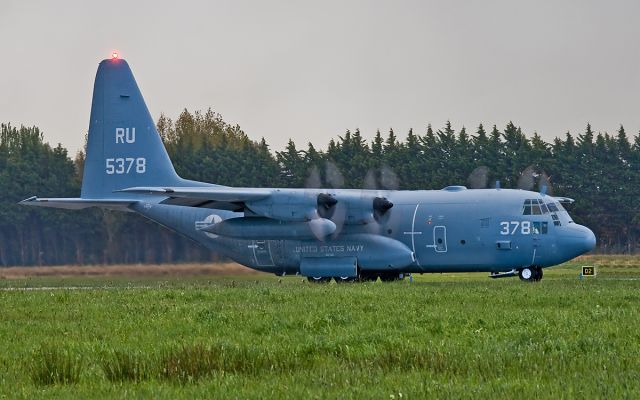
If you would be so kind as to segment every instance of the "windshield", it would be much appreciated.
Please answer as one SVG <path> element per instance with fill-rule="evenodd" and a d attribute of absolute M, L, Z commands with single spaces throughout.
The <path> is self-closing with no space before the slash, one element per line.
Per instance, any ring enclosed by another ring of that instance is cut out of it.
<path fill-rule="evenodd" d="M 548 214 L 550 211 L 546 204 L 540 199 L 527 199 L 524 201 L 522 215 L 539 215 Z"/>
<path fill-rule="evenodd" d="M 551 201 L 547 200 L 546 206 L 551 214 L 551 216 L 555 226 L 561 226 L 562 223 L 574 223 L 571 217 L 569 214 L 559 201 L 557 201 L 551 197 Z"/>

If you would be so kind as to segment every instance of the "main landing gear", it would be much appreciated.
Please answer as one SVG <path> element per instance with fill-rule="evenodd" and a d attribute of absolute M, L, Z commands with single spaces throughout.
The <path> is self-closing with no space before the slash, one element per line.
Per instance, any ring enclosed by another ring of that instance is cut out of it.
<path fill-rule="evenodd" d="M 307 280 L 312 283 L 328 283 L 330 282 L 332 278 L 330 277 L 307 277 Z"/>
<path fill-rule="evenodd" d="M 407 274 L 400 273 L 382 272 L 361 272 L 358 277 L 307 277 L 307 280 L 312 283 L 329 283 L 333 279 L 338 283 L 368 282 L 375 282 L 379 277 L 382 282 L 391 282 L 403 280 Z"/>
<path fill-rule="evenodd" d="M 541 280 L 543 276 L 543 269 L 540 267 L 532 266 L 530 267 L 526 267 L 519 270 L 518 273 L 519 278 L 523 281 L 530 282 L 536 282 Z"/>

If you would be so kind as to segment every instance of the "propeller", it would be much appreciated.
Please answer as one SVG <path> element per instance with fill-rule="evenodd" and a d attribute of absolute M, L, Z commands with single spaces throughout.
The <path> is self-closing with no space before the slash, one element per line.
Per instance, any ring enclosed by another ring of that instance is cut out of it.
<path fill-rule="evenodd" d="M 536 180 L 538 184 L 538 190 L 543 194 L 552 194 L 551 179 L 544 171 L 540 172 L 537 171 L 534 166 L 528 166 L 521 174 L 518 180 L 518 188 L 525 190 L 533 190 L 536 185 Z"/>
<path fill-rule="evenodd" d="M 322 178 L 319 169 L 315 167 L 311 168 L 309 176 L 305 182 L 307 188 L 331 188 L 318 193 L 317 198 L 316 214 L 312 218 L 323 218 L 331 220 L 336 226 L 331 238 L 338 237 L 347 219 L 348 203 L 337 199 L 334 189 L 341 189 L 345 183 L 344 177 L 334 162 L 326 161 L 324 171 L 324 181 Z M 378 192 L 372 197 L 363 192 L 360 199 L 372 202 L 363 206 L 365 211 L 370 210 L 370 217 L 364 217 L 368 224 L 378 231 L 381 219 L 385 217 L 389 210 L 393 207 L 393 203 L 386 198 L 383 193 Z M 397 190 L 399 186 L 399 178 L 389 167 L 383 166 L 379 171 L 369 170 L 365 176 L 363 189 L 378 191 L 380 186 L 385 190 Z M 320 240 L 324 240 L 323 231 L 315 235 Z"/>
<path fill-rule="evenodd" d="M 534 167 L 530 165 L 523 170 L 520 175 L 518 179 L 517 188 L 524 190 L 531 190 L 534 188 L 536 179 L 540 174 L 537 173 Z"/>
<path fill-rule="evenodd" d="M 368 225 L 376 228 L 375 231 L 379 231 L 379 225 L 381 221 L 387 213 L 393 206 L 393 203 L 386 198 L 383 193 L 378 192 L 378 187 L 381 187 L 385 190 L 397 190 L 399 187 L 399 179 L 397 175 L 392 169 L 385 165 L 379 169 L 379 186 L 376 177 L 376 172 L 374 169 L 370 169 L 365 176 L 363 184 L 364 189 L 377 191 L 376 196 L 373 198 L 371 206 L 373 211 L 372 215 L 373 219 Z"/>
<path fill-rule="evenodd" d="M 341 232 L 347 217 L 347 206 L 345 203 L 337 201 L 337 199 L 333 198 L 337 202 L 331 206 L 331 214 L 330 219 L 336 224 L 336 228 L 332 236 L 334 239 L 339 236 Z M 326 183 L 334 189 L 339 189 L 343 188 L 345 184 L 345 180 L 343 175 L 334 162 L 327 160 L 325 166 Z"/>
<path fill-rule="evenodd" d="M 346 206 L 337 200 L 332 190 L 329 190 L 318 193 L 317 197 L 316 214 L 312 217 L 310 226 L 315 235 L 318 240 L 324 240 L 326 237 L 325 231 L 320 228 L 316 229 L 316 226 L 320 227 L 320 224 L 313 224 L 314 219 L 319 218 L 329 219 L 335 224 L 336 228 L 333 232 L 332 237 L 336 237 L 343 227 L 346 216 Z M 328 186 L 333 189 L 343 188 L 345 180 L 342 174 L 333 162 L 327 161 L 325 164 L 324 174 L 325 178 L 323 183 L 319 169 L 315 165 L 311 169 L 309 175 L 305 182 L 306 187 L 312 189 L 322 189 Z"/>
<path fill-rule="evenodd" d="M 489 168 L 485 166 L 479 166 L 472 171 L 467 180 L 467 183 L 470 189 L 482 189 L 487 188 L 488 184 L 489 174 Z"/>

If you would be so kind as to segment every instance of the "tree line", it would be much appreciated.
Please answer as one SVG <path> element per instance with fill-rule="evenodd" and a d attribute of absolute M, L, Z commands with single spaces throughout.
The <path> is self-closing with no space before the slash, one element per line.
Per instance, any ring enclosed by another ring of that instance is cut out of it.
<path fill-rule="evenodd" d="M 640 247 L 640 135 L 630 138 L 621 125 L 615 134 L 593 131 L 589 124 L 581 134 L 568 133 L 547 143 L 538 134 L 528 135 L 511 122 L 502 129 L 480 125 L 471 133 L 463 127 L 456 131 L 450 121 L 438 130 L 429 125 L 419 134 L 410 129 L 405 139 L 399 139 L 392 129 L 384 133 L 377 131 L 372 141 L 365 140 L 359 130 L 349 131 L 328 142 L 324 150 L 317 149 L 311 142 L 299 146 L 291 140 L 283 151 L 272 152 L 264 139 L 254 141 L 237 125 L 230 125 L 212 110 L 191 112 L 184 110 L 175 121 L 162 114 L 156 125 L 178 174 L 184 178 L 233 186 L 256 187 L 320 187 L 424 189 L 439 189 L 455 183 L 475 188 L 499 186 L 507 188 L 541 189 L 553 194 L 577 199 L 569 211 L 577 222 L 589 226 L 598 236 L 598 251 L 608 253 L 636 253 Z M 85 154 L 81 151 L 72 158 L 60 143 L 55 147 L 48 145 L 40 128 L 0 124 L 0 266 L 33 265 L 196 262 L 217 261 L 217 255 L 139 216 L 95 209 L 76 211 L 55 210 L 18 206 L 17 202 L 33 194 L 45 197 L 79 197 Z"/>

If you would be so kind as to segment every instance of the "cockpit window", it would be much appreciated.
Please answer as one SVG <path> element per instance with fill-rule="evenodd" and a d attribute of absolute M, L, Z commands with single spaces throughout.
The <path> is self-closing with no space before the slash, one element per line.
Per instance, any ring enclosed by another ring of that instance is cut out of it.
<path fill-rule="evenodd" d="M 556 203 L 550 202 L 552 203 L 547 203 L 547 205 L 548 209 L 552 212 L 558 212 L 559 210 L 557 206 L 560 203 Z"/>
<path fill-rule="evenodd" d="M 523 206 L 523 215 L 540 215 L 549 213 L 548 209 L 542 200 L 538 199 L 526 199 Z"/>
<path fill-rule="evenodd" d="M 528 199 L 526 200 L 525 200 L 523 208 L 523 215 L 531 215 L 531 201 L 532 200 Z"/>
<path fill-rule="evenodd" d="M 540 204 L 541 209 L 543 214 L 548 214 L 549 212 L 549 210 L 547 206 L 543 201 L 539 200 L 538 200 Z"/>
<path fill-rule="evenodd" d="M 540 215 L 542 214 L 540 206 L 535 199 L 534 201 L 533 199 L 532 210 L 532 215 Z"/>

